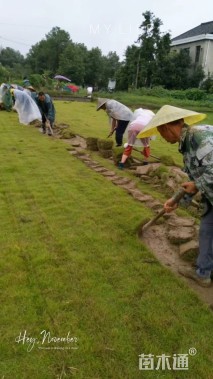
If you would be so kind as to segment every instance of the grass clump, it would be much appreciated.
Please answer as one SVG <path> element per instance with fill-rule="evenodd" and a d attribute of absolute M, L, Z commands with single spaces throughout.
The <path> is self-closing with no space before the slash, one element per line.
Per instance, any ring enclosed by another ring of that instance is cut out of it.
<path fill-rule="evenodd" d="M 98 139 L 97 143 L 99 151 L 100 149 L 105 150 L 111 150 L 113 146 L 113 141 L 111 140 L 102 139 Z"/>
<path fill-rule="evenodd" d="M 161 155 L 160 158 L 161 163 L 162 163 L 167 166 L 173 166 L 175 165 L 175 161 L 171 155 Z"/>
<path fill-rule="evenodd" d="M 70 139 L 75 137 L 75 135 L 71 130 L 67 129 L 62 129 L 60 132 L 60 138 L 63 139 Z"/>

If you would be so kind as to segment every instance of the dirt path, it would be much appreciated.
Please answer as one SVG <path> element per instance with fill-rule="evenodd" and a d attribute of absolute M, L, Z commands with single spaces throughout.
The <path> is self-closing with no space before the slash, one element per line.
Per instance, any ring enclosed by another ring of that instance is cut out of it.
<path fill-rule="evenodd" d="M 190 263 L 186 262 L 180 257 L 179 252 L 178 246 L 169 243 L 167 236 L 167 229 L 164 224 L 160 225 L 155 225 L 146 230 L 141 237 L 144 243 L 151 249 L 158 260 L 165 266 L 169 267 L 174 274 L 182 278 L 198 295 L 202 300 L 209 305 L 213 311 L 213 286 L 208 288 L 204 288 L 200 286 L 195 282 L 191 279 L 185 278 L 178 273 L 178 267 L 182 266 L 189 267 Z"/>
<path fill-rule="evenodd" d="M 142 234 L 139 230 L 139 238 L 148 246 L 155 256 L 162 264 L 167 267 L 176 275 L 186 282 L 192 290 L 196 292 L 200 299 L 208 305 L 213 311 L 213 285 L 209 288 L 203 288 L 191 279 L 185 278 L 178 273 L 178 266 L 184 266 L 189 267 L 191 263 L 183 260 L 179 254 L 179 246 L 171 243 L 168 239 L 168 220 L 165 218 L 164 222 L 158 225 L 153 225 Z M 108 169 L 94 160 L 92 160 L 86 149 L 86 143 L 84 138 L 77 136 L 69 140 L 64 140 L 74 148 L 74 150 L 68 152 L 85 163 L 91 169 L 104 176 L 109 181 L 127 191 L 136 201 L 143 202 L 148 207 L 152 209 L 156 212 L 160 209 L 162 209 L 163 204 L 162 204 L 151 196 L 143 193 L 138 188 L 137 190 L 135 181 L 126 177 L 120 176 L 112 170 Z M 176 214 L 175 218 L 178 222 L 178 217 Z M 181 224 L 181 219 L 179 221 Z"/>

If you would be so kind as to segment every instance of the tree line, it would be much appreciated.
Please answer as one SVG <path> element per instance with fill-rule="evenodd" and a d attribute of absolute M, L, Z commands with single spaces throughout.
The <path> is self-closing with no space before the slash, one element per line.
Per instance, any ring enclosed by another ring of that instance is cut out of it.
<path fill-rule="evenodd" d="M 163 24 L 161 20 L 154 15 L 150 10 L 142 14 L 143 20 L 139 27 L 140 33 L 135 43 L 127 47 L 124 54 L 124 59 L 120 63 L 119 56 L 114 52 L 109 52 L 107 56 L 103 55 L 101 50 L 97 47 L 90 50 L 82 43 L 74 43 L 70 37 L 69 33 L 62 29 L 56 26 L 40 41 L 32 46 L 25 58 L 20 52 L 8 47 L 4 48 L 0 48 L 0 81 L 9 81 L 23 78 L 24 76 L 39 75 L 53 78 L 57 73 L 71 78 L 74 83 L 81 86 L 91 86 L 101 89 L 106 89 L 109 78 L 116 80 L 116 90 L 126 90 L 129 88 L 140 88 L 145 87 L 150 88 L 158 86 L 162 86 L 166 89 L 177 89 L 196 88 L 204 78 L 204 73 L 201 66 L 193 67 L 189 54 L 184 49 L 178 53 L 171 50 L 171 37 L 170 33 L 162 33 L 161 28 Z"/>

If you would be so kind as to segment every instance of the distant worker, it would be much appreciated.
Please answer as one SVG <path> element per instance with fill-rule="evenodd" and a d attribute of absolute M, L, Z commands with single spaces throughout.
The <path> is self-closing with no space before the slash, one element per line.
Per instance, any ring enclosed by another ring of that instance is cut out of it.
<path fill-rule="evenodd" d="M 42 128 L 43 134 L 46 134 L 46 123 L 49 122 L 52 130 L 54 128 L 55 114 L 55 108 L 51 98 L 48 94 L 46 94 L 43 92 L 39 92 L 37 97 L 35 99 L 41 113 L 42 119 Z M 48 134 L 51 135 L 51 134 L 48 130 Z"/>
<path fill-rule="evenodd" d="M 109 117 L 111 121 L 111 130 L 109 136 L 112 136 L 115 130 L 115 134 L 116 146 L 122 146 L 123 139 L 123 135 L 126 129 L 129 122 L 132 118 L 133 116 L 133 112 L 126 106 L 119 102 L 115 100 L 108 99 L 102 98 L 98 98 L 97 111 L 101 109 L 105 110 Z"/>
<path fill-rule="evenodd" d="M 37 120 L 41 120 L 41 115 L 38 107 L 34 100 L 25 92 L 17 89 L 10 89 L 10 90 L 14 103 L 13 109 L 17 111 L 19 118 L 19 122 L 22 124 L 27 125 L 31 123 L 32 121 Z"/>
<path fill-rule="evenodd" d="M 93 87 L 87 87 L 87 97 L 90 98 L 92 97 Z"/>
<path fill-rule="evenodd" d="M 11 111 L 13 104 L 13 103 L 10 91 L 9 86 L 8 84 L 2 83 L 0 87 L 0 109 L 5 109 L 7 111 Z"/>
<path fill-rule="evenodd" d="M 23 87 L 26 88 L 29 86 L 31 86 L 31 84 L 28 78 L 26 77 L 24 77 L 23 80 Z"/>
<path fill-rule="evenodd" d="M 32 97 L 34 101 L 36 101 L 36 97 L 38 96 L 36 91 L 34 87 L 32 86 L 28 86 L 25 90 L 27 93 L 28 91 L 28 94 Z"/>

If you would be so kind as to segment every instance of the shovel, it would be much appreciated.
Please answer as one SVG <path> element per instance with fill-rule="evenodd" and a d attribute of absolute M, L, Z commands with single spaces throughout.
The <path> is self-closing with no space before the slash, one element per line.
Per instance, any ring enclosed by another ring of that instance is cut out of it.
<path fill-rule="evenodd" d="M 116 129 L 115 127 L 113 130 L 114 131 L 111 131 L 107 137 L 107 138 L 111 137 L 114 133 Z"/>
<path fill-rule="evenodd" d="M 48 134 L 53 136 L 53 130 L 51 126 L 50 122 L 46 117 L 46 123 L 45 121 L 46 127 L 48 130 Z"/>
<path fill-rule="evenodd" d="M 151 226 L 162 216 L 166 213 L 165 209 L 163 208 L 157 215 L 144 225 L 143 226 L 140 232 L 141 237 L 145 231 Z M 181 199 L 184 195 L 186 193 L 184 189 L 181 188 L 174 196 L 173 199 L 173 205 L 176 204 L 178 204 Z"/>

